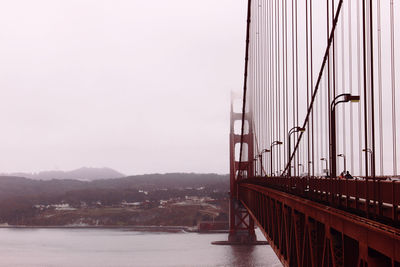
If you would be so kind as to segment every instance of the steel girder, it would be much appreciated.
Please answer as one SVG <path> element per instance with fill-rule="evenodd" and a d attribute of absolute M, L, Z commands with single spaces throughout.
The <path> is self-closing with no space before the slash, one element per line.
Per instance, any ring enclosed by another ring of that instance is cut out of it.
<path fill-rule="evenodd" d="M 248 210 L 278 256 L 284 266 L 396 266 L 400 266 L 400 230 L 332 207 L 331 207 L 290 194 L 263 186 L 243 183 L 238 188 L 239 199 Z"/>

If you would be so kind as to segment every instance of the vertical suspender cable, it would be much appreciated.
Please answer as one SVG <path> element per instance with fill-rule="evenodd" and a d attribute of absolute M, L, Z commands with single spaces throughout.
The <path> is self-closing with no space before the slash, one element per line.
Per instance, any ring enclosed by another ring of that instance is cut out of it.
<path fill-rule="evenodd" d="M 309 106 L 309 47 L 308 43 L 309 39 L 308 28 L 308 0 L 305 1 L 306 17 L 306 21 L 305 25 L 306 27 L 306 83 L 307 83 L 306 87 L 307 91 L 307 106 Z M 310 176 L 310 171 L 308 162 L 310 162 L 310 126 L 308 123 L 307 128 L 307 176 Z M 313 122 L 313 112 L 311 118 L 312 124 Z"/>
<path fill-rule="evenodd" d="M 278 21 L 277 21 L 279 10 L 278 12 L 279 4 L 279 0 L 275 1 L 274 28 L 274 54 L 273 52 L 274 60 L 274 86 L 271 91 L 272 91 L 271 97 L 272 109 L 272 124 L 271 128 L 272 134 L 272 140 L 276 140 L 275 124 L 276 118 L 275 94 L 276 89 L 278 85 L 278 66 L 277 51 L 278 47 L 277 42 L 277 27 Z M 272 149 L 271 152 L 273 170 L 275 169 L 276 162 L 273 159 L 275 158 Z"/>
<path fill-rule="evenodd" d="M 288 68 L 287 41 L 287 0 L 285 0 L 285 37 L 284 35 L 285 43 L 284 48 L 283 48 L 285 52 L 285 60 L 284 58 L 285 66 L 285 89 L 284 87 L 285 93 L 285 100 L 284 98 L 285 104 L 285 116 L 284 120 L 285 128 L 284 134 L 286 134 L 289 130 L 289 100 L 288 72 Z M 284 149 L 285 153 L 285 165 L 287 164 L 286 159 L 287 159 L 289 155 L 286 155 L 286 153 L 287 149 Z"/>
<path fill-rule="evenodd" d="M 264 84 L 263 86 L 264 80 L 264 71 L 265 71 L 263 66 L 264 58 L 264 51 L 265 51 L 264 47 L 263 36 L 264 36 L 263 29 L 263 20 L 264 16 L 263 11 L 263 7 L 262 0 L 259 6 L 260 12 L 260 24 L 259 28 L 260 50 L 260 59 L 259 63 L 260 71 L 260 83 L 259 106 L 260 104 L 259 111 L 259 132 L 260 154 L 263 148 L 263 139 L 264 141 L 263 135 L 264 131 L 263 124 L 263 100 Z M 260 170 L 260 174 L 262 177 L 262 163 L 261 161 Z"/>
<path fill-rule="evenodd" d="M 299 113 L 298 91 L 298 30 L 297 23 L 298 25 L 297 14 L 297 0 L 295 0 L 295 50 L 296 60 L 295 58 L 296 64 L 296 125 L 294 126 L 298 126 L 299 125 L 299 121 L 298 117 Z M 298 153 L 297 156 L 296 164 L 294 169 L 296 174 L 298 175 L 299 171 L 298 169 L 299 159 L 299 154 L 301 153 Z M 296 132 L 296 136 L 298 139 L 298 132 Z"/>
<path fill-rule="evenodd" d="M 294 53 L 294 0 L 292 0 L 291 13 L 292 17 L 291 18 L 292 26 L 291 30 L 292 34 L 292 76 L 292 126 L 290 127 L 295 127 L 296 118 L 295 113 L 295 65 L 294 58 L 295 60 Z M 296 164 L 296 160 L 295 158 L 294 165 L 295 166 Z M 294 174 L 296 177 L 295 171 Z"/>
<path fill-rule="evenodd" d="M 396 97 L 395 88 L 396 90 L 395 83 L 396 79 L 395 64 L 395 47 L 394 24 L 394 11 L 393 0 L 390 0 L 390 26 L 391 54 L 391 79 L 392 101 L 392 127 L 393 149 L 393 175 L 397 175 L 397 137 L 396 116 Z"/>
<path fill-rule="evenodd" d="M 277 139 L 281 140 L 281 107 L 280 103 L 281 99 L 281 93 L 280 95 L 281 89 L 281 74 L 280 67 L 282 64 L 282 78 L 283 76 L 283 62 L 281 65 L 281 51 L 280 46 L 281 48 L 280 40 L 279 42 L 280 38 L 279 23 L 278 26 L 278 79 L 279 81 L 276 92 L 276 100 L 277 106 L 276 108 L 278 112 L 277 121 L 277 126 L 276 124 L 277 130 Z M 281 150 L 279 146 L 277 148 L 277 168 L 278 172 L 281 166 Z M 282 8 L 281 6 L 282 12 L 282 17 L 281 15 L 282 24 L 281 29 L 282 27 L 282 37 L 283 35 L 283 29 L 284 31 L 283 22 L 283 6 L 284 4 L 282 0 Z M 283 83 L 283 77 L 282 79 L 282 85 Z M 278 21 L 280 23 L 279 18 Z"/>
<path fill-rule="evenodd" d="M 269 59 L 270 65 L 270 77 L 269 98 L 269 125 L 268 129 L 270 134 L 269 144 L 270 146 L 273 140 L 272 121 L 272 91 L 275 85 L 274 84 L 275 79 L 274 68 L 274 6 L 275 6 L 273 1 L 269 1 L 270 5 L 270 21 L 269 25 L 270 31 L 270 55 Z M 272 164 L 270 164 L 270 173 L 272 177 Z M 270 154 L 271 160 L 270 160 L 272 163 L 272 151 Z"/>
<path fill-rule="evenodd" d="M 365 1 L 367 0 L 362 0 L 362 9 L 363 31 L 363 74 L 364 96 L 364 146 L 365 150 L 364 154 L 365 158 L 365 175 L 367 183 L 368 185 L 368 179 L 369 175 L 368 170 L 368 136 L 368 110 L 367 89 L 367 76 L 366 63 L 367 65 L 366 58 L 366 21 Z M 366 187 L 366 195 L 367 201 L 366 205 L 367 209 L 367 215 L 368 213 L 369 202 L 368 193 L 368 187 Z"/>
<path fill-rule="evenodd" d="M 360 5 L 358 0 L 357 3 L 357 61 L 358 89 L 358 95 L 362 96 L 361 95 L 361 68 L 360 70 L 361 60 L 360 54 L 361 48 L 361 43 L 360 36 L 361 32 L 360 19 Z M 361 129 L 362 119 L 361 112 L 362 104 L 358 105 L 358 134 L 360 138 L 358 140 L 359 172 L 360 177 L 363 173 L 362 168 L 362 138 L 362 127 Z"/>
<path fill-rule="evenodd" d="M 267 133 L 267 137 L 266 141 L 268 145 L 270 141 L 270 108 L 269 95 L 269 91 L 271 87 L 271 40 L 271 30 L 270 32 L 271 24 L 271 1 L 267 1 L 268 5 L 267 6 L 267 12 L 268 14 L 267 18 L 268 22 L 266 26 L 267 26 L 267 50 L 268 54 L 267 61 L 267 83 L 265 99 L 266 99 L 266 113 L 267 125 L 266 129 Z M 270 166 L 269 164 L 266 164 L 268 171 Z M 267 175 L 269 172 L 269 171 L 268 172 L 267 170 Z"/>
<path fill-rule="evenodd" d="M 310 74 L 311 72 L 310 81 L 310 89 L 312 90 L 314 86 L 313 81 L 313 14 L 312 9 L 313 11 L 312 4 L 312 0 L 310 0 Z M 315 166 L 314 162 L 316 161 L 314 153 L 314 120 L 312 119 L 312 141 L 312 157 L 311 161 L 312 171 L 312 176 L 315 176 Z M 312 115 L 315 113 L 312 109 Z M 315 114 L 318 115 L 318 112 Z M 322 123 L 321 126 L 319 127 L 322 127 Z M 311 117 L 313 118 L 314 116 Z"/>
<path fill-rule="evenodd" d="M 334 32 L 333 36 L 332 51 L 332 98 L 333 100 L 336 96 L 336 67 L 337 69 L 336 62 L 336 43 L 337 39 L 335 37 L 336 33 Z M 332 25 L 333 23 L 335 7 L 335 0 L 332 0 L 331 13 Z M 335 177 L 338 175 L 336 173 L 332 173 L 332 169 L 331 171 L 331 178 Z M 336 156 L 337 155 L 331 155 L 331 161 L 335 160 Z M 336 145 L 336 140 L 331 140 L 332 144 L 332 145 Z M 337 127 L 338 119 L 334 122 L 336 123 L 335 128 L 335 129 L 339 128 Z M 330 104 L 331 102 L 329 100 L 329 113 L 330 115 Z M 330 133 L 331 131 L 333 129 L 330 129 Z"/>
<path fill-rule="evenodd" d="M 348 30 L 349 48 L 348 46 L 349 52 L 348 56 L 349 62 L 349 85 L 350 93 L 353 94 L 353 67 L 352 42 L 352 21 L 351 12 L 352 10 L 351 1 L 348 1 Z M 354 129 L 353 125 L 354 121 L 353 114 L 353 107 L 351 104 L 350 109 L 350 172 L 354 174 L 354 146 L 353 142 L 354 136 Z"/>
<path fill-rule="evenodd" d="M 288 18 L 287 13 L 287 0 L 285 0 L 285 48 L 284 46 L 285 54 L 285 74 L 286 72 L 285 81 L 286 86 L 285 89 L 285 109 L 286 107 L 285 116 L 286 114 L 285 121 L 285 127 L 286 129 L 284 133 L 286 134 L 289 130 L 289 99 L 288 72 L 288 56 L 287 37 L 287 22 Z M 287 159 L 289 155 L 285 155 L 285 160 Z M 287 151 L 287 149 L 284 149 L 284 151 Z M 286 161 L 286 163 L 285 166 L 287 163 Z"/>
<path fill-rule="evenodd" d="M 336 50 L 336 43 L 335 32 L 333 36 L 332 51 L 332 81 L 333 85 L 332 90 L 332 97 L 334 98 L 336 95 Z M 335 0 L 332 0 L 331 14 L 332 24 L 333 24 L 334 15 L 335 7 Z"/>
<path fill-rule="evenodd" d="M 294 33 L 294 50 L 293 59 L 295 63 L 294 66 L 294 71 L 293 76 L 294 82 L 294 86 L 293 90 L 294 90 L 293 100 L 295 104 L 293 109 L 294 115 L 294 126 L 298 126 L 298 90 L 297 92 L 298 87 L 297 80 L 297 30 L 297 17 L 296 19 L 297 13 L 296 6 L 297 4 L 297 0 L 294 0 L 294 8 L 293 13 L 294 19 L 293 23 L 294 27 L 293 31 Z M 297 167 L 299 162 L 299 153 L 297 153 L 295 157 L 294 166 L 294 173 L 296 177 L 298 175 L 298 171 Z M 298 136 L 297 132 L 293 135 L 297 138 L 298 138 Z"/>
<path fill-rule="evenodd" d="M 331 118 L 330 113 L 329 111 L 331 99 L 331 92 L 330 88 L 331 84 L 330 79 L 331 75 L 330 66 L 330 51 L 328 51 L 328 57 L 327 61 L 328 65 L 327 70 L 328 79 L 328 83 L 327 100 L 328 100 L 326 108 L 327 108 L 327 115 L 328 121 L 327 119 L 328 125 L 328 131 L 329 141 L 327 153 L 328 154 L 327 159 L 329 158 L 329 161 L 331 161 L 330 156 L 331 156 L 329 152 L 330 151 L 330 147 L 332 143 L 331 136 L 331 122 L 330 124 Z M 326 1 L 327 14 L 326 12 L 327 26 L 327 43 L 329 43 L 329 16 L 329 0 Z"/>
<path fill-rule="evenodd" d="M 281 1 L 278 1 L 278 18 L 277 39 L 277 46 L 278 52 L 277 50 L 278 66 L 277 68 L 278 72 L 278 83 L 276 87 L 276 91 L 275 100 L 277 113 L 276 116 L 276 124 L 275 128 L 276 134 L 276 139 L 279 140 L 280 138 L 280 118 L 279 101 L 281 86 L 281 60 L 280 55 L 281 57 L 280 40 L 280 21 L 279 2 Z M 280 146 L 279 145 L 276 149 L 276 170 L 279 171 L 280 158 L 281 152 Z M 281 7 L 283 11 L 283 2 Z"/>
<path fill-rule="evenodd" d="M 375 179 L 376 174 L 375 167 L 375 150 L 376 152 L 375 145 L 375 112 L 374 114 L 375 108 L 375 103 L 374 98 L 375 100 L 374 91 L 374 52 L 373 39 L 374 41 L 373 34 L 373 16 L 372 9 L 373 7 L 372 0 L 370 0 L 369 3 L 369 18 L 370 28 L 369 26 L 370 34 L 370 63 L 371 61 L 370 68 L 370 81 L 371 85 L 370 87 L 371 99 L 370 103 L 371 111 L 371 126 L 372 138 L 371 143 L 372 141 L 371 170 L 371 174 L 373 179 Z"/>
<path fill-rule="evenodd" d="M 379 140 L 380 168 L 380 173 L 381 177 L 384 173 L 383 158 L 383 128 L 382 101 L 382 78 L 381 47 L 381 11 L 380 0 L 377 0 L 377 18 L 378 50 L 378 95 L 379 99 L 378 103 L 379 107 Z"/>
<path fill-rule="evenodd" d="M 255 122 L 257 125 L 257 135 L 254 137 L 260 140 L 260 114 L 261 116 L 260 107 L 260 102 L 261 84 L 260 86 L 261 80 L 261 73 L 260 62 L 261 58 L 260 51 L 261 51 L 260 46 L 260 41 L 261 43 L 260 36 L 260 0 L 258 0 L 257 6 L 256 11 L 257 9 L 257 18 L 256 35 L 257 39 L 255 55 L 256 64 L 255 65 L 256 74 L 257 86 L 257 98 L 255 99 L 257 107 L 256 116 L 257 114 L 257 119 Z M 257 143 L 257 148 L 258 150 L 256 155 L 258 155 L 260 151 L 260 145 L 259 141 Z"/>
<path fill-rule="evenodd" d="M 344 14 L 341 18 L 341 64 L 341 81 L 342 93 L 346 93 L 345 86 L 345 57 L 344 50 L 345 52 L 344 43 Z M 347 130 L 346 123 L 346 105 L 342 105 L 342 115 L 343 123 L 342 128 L 343 134 L 342 138 L 343 152 L 344 155 L 347 155 L 346 146 L 346 128 Z M 342 170 L 347 171 L 344 169 L 344 165 Z"/>
<path fill-rule="evenodd" d="M 285 49 L 286 41 L 287 41 L 285 37 L 286 35 L 287 28 L 286 27 L 287 18 L 286 17 L 286 0 L 282 2 L 282 103 L 283 131 L 283 137 L 286 132 L 287 132 L 286 125 L 286 100 L 285 102 L 286 97 L 287 77 L 286 54 Z M 285 148 L 283 154 L 284 162 L 286 162 L 287 157 L 287 153 Z"/>

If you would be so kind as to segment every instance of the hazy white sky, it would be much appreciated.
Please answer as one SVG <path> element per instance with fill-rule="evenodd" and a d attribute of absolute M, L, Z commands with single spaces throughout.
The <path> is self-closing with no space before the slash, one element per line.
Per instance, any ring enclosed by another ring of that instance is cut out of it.
<path fill-rule="evenodd" d="M 37 171 L 57 168 L 65 170 L 86 166 L 95 167 L 111 167 L 127 174 L 136 174 L 158 172 L 207 172 L 228 173 L 228 145 L 230 90 L 241 90 L 243 79 L 246 1 L 234 0 L 155 0 L 151 1 L 121 0 L 0 0 L 0 172 Z"/>

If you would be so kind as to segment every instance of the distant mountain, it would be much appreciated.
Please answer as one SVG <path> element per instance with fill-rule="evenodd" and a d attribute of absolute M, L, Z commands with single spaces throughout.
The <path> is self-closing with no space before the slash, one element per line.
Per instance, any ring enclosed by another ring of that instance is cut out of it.
<path fill-rule="evenodd" d="M 3 176 L 12 176 L 23 177 L 32 179 L 37 180 L 49 180 L 56 179 L 63 180 L 67 179 L 89 181 L 107 179 L 120 178 L 125 177 L 125 175 L 114 170 L 110 168 L 93 168 L 83 167 L 78 169 L 70 171 L 45 171 L 37 173 L 20 173 L 0 174 Z"/>
<path fill-rule="evenodd" d="M 183 173 L 168 173 L 166 174 L 152 174 L 131 176 L 122 178 L 102 179 L 90 181 L 85 181 L 73 179 L 65 179 L 39 180 L 21 177 L 11 176 L 0 176 L 0 213 L 1 215 L 2 203 L 6 205 L 11 198 L 17 201 L 28 200 L 32 201 L 36 204 L 43 202 L 52 202 L 56 203 L 62 200 L 71 199 L 79 200 L 92 196 L 98 200 L 105 201 L 110 198 L 125 198 L 126 201 L 131 200 L 125 194 L 131 195 L 139 190 L 152 191 L 156 191 L 160 194 L 175 192 L 179 191 L 196 192 L 208 192 L 209 195 L 214 192 L 223 192 L 226 194 L 229 190 L 229 175 L 207 174 Z M 167 196 L 166 199 L 172 196 Z"/>

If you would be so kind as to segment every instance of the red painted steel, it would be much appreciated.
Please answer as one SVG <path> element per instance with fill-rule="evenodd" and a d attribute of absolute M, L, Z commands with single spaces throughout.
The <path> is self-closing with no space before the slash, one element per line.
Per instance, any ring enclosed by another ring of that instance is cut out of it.
<path fill-rule="evenodd" d="M 307 177 L 271 177 L 267 178 L 256 178 L 246 180 L 251 183 L 276 189 L 330 206 L 346 210 L 355 214 L 386 223 L 395 226 L 400 226 L 399 217 L 400 193 L 400 181 L 396 180 L 389 181 L 377 179 L 378 180 L 351 179 Z"/>
<path fill-rule="evenodd" d="M 351 2 L 345 8 L 343 0 L 331 0 L 316 7 L 313 0 L 303 2 L 293 1 L 248 1 L 248 12 L 242 114 L 231 114 L 231 229 L 253 229 L 247 222 L 249 217 L 254 219 L 285 266 L 400 266 L 400 178 L 397 174 L 396 149 L 396 120 L 392 119 L 393 151 L 393 177 L 376 177 L 375 163 L 376 157 L 375 137 L 374 88 L 375 53 L 378 53 L 378 76 L 381 81 L 381 46 L 380 5 L 378 1 L 375 28 L 374 1 L 356 1 L 352 9 Z M 313 30 L 321 38 L 326 24 L 327 41 L 319 71 L 314 73 Z M 359 176 L 354 179 L 337 179 L 337 156 L 343 156 L 343 172 L 347 171 L 345 154 L 347 146 L 350 139 L 350 151 L 351 173 Z M 361 100 L 357 119 L 353 120 L 353 108 L 348 116 L 344 108 L 342 118 L 336 117 L 335 105 L 342 103 Z M 325 171 L 330 178 L 314 177 L 319 160 L 326 162 Z M 242 118 L 242 135 L 233 134 L 233 121 Z M 345 48 L 344 33 L 357 38 L 357 52 L 350 38 L 347 52 Z M 380 131 L 380 173 L 384 175 L 383 164 L 383 137 Z M 264 171 L 263 153 L 269 151 L 270 171 Z M 307 105 L 299 104 L 299 92 L 307 95 Z M 235 160 L 235 146 L 240 143 L 240 163 Z M 393 1 L 390 1 L 391 29 L 394 29 Z M 284 149 L 283 153 L 278 149 L 273 153 L 272 148 L 278 141 Z M 271 177 L 255 177 L 258 162 L 259 175 L 269 173 Z M 357 149 L 359 173 L 354 173 Z M 303 124 L 299 123 L 299 114 L 306 113 Z M 301 132 L 293 136 L 297 141 L 291 146 L 291 135 L 295 132 Z M 245 122 L 250 126 L 250 132 L 243 133 Z M 352 61 L 356 51 L 357 67 L 353 68 Z M 395 118 L 396 108 L 392 102 L 392 118 Z M 304 177 L 291 177 L 299 174 L 302 165 Z M 313 20 L 312 9 L 320 13 Z M 358 79 L 353 79 L 353 70 L 357 70 Z M 395 77 L 392 71 L 390 78 L 394 85 Z M 384 121 L 380 110 L 380 128 Z M 341 62 L 342 74 L 336 73 Z M 394 48 L 394 38 L 392 33 L 390 42 Z M 343 129 L 342 137 L 337 130 L 339 127 Z M 354 137 L 359 138 L 357 147 L 354 142 Z M 378 52 L 374 48 L 378 38 Z M 356 11 L 356 20 L 350 15 Z M 353 95 L 357 86 L 359 95 Z M 380 83 L 379 93 L 384 92 Z M 275 170 L 282 176 L 275 177 Z M 298 13 L 304 17 L 299 21 Z M 288 41 L 292 42 L 288 52 Z M 357 28 L 351 25 L 357 21 Z M 305 40 L 306 47 L 300 44 Z M 346 120 L 350 116 L 350 125 Z M 380 99 L 379 108 L 383 107 Z M 350 136 L 346 136 L 349 128 Z M 346 71 L 350 72 L 347 79 Z"/>
<path fill-rule="evenodd" d="M 378 33 L 378 62 L 381 58 L 380 3 L 377 9 L 377 26 L 375 29 L 373 0 L 356 1 L 356 9 L 348 0 L 348 6 L 344 8 L 343 1 L 326 0 L 326 16 L 320 6 L 315 10 L 322 13 L 312 20 L 313 1 L 293 2 L 279 1 L 249 1 L 246 40 L 246 49 L 242 114 L 231 113 L 231 231 L 253 230 L 251 216 L 259 226 L 282 262 L 286 266 L 400 266 L 400 180 L 397 174 L 396 149 L 396 138 L 393 139 L 393 177 L 376 177 L 375 162 L 376 158 L 374 100 L 375 39 L 373 34 Z M 313 71 L 313 32 L 324 33 L 324 17 L 326 21 L 327 43 L 318 74 Z M 335 106 L 340 103 L 361 100 L 358 120 L 353 120 L 352 108 L 350 114 L 350 125 L 346 121 L 347 115 L 344 109 L 342 121 L 336 115 Z M 351 173 L 359 175 L 354 179 L 337 179 L 337 156 L 344 157 L 343 172 L 347 171 L 345 157 L 348 138 L 350 142 Z M 350 38 L 348 52 L 344 49 L 344 32 L 357 38 L 357 68 L 351 66 L 354 50 Z M 320 158 L 327 164 L 325 168 L 329 178 L 314 177 Z M 242 135 L 235 135 L 233 131 L 233 121 L 242 119 Z M 380 131 L 380 173 L 383 174 L 383 137 Z M 264 170 L 263 153 L 268 151 L 270 158 L 270 172 Z M 299 93 L 307 93 L 306 109 L 299 104 Z M 359 173 L 354 173 L 354 155 L 358 149 Z M 357 69 L 358 79 L 352 79 L 352 72 L 347 79 L 344 71 L 352 71 Z M 239 164 L 235 158 L 235 147 L 241 144 Z M 279 149 L 273 152 L 272 148 L 276 142 L 284 146 L 284 154 Z M 347 80 L 350 85 L 357 85 L 359 95 L 352 95 L 355 91 L 352 87 L 346 88 Z M 357 10 L 357 27 L 351 26 L 355 19 L 350 16 Z M 269 173 L 271 177 L 256 177 L 257 162 L 260 175 Z M 290 138 L 293 131 L 297 132 L 293 149 Z M 336 74 L 338 64 L 342 62 L 342 75 Z M 306 114 L 303 124 L 299 124 L 299 114 Z M 301 166 L 306 177 L 291 177 L 300 173 Z M 391 135 L 396 136 L 395 123 L 393 119 Z M 243 133 L 245 123 L 249 124 L 250 132 Z M 340 138 L 336 127 L 343 127 L 343 134 Z M 355 135 L 359 138 L 358 147 L 353 143 Z M 305 12 L 305 19 L 298 20 L 298 15 Z M 306 49 L 298 45 L 306 39 Z M 395 107 L 392 102 L 392 117 L 395 118 Z M 352 134 L 358 122 L 358 135 Z M 292 43 L 290 48 L 288 54 L 288 39 Z M 274 177 L 276 170 L 282 177 Z M 395 78 L 392 73 L 390 78 L 393 84 Z M 391 42 L 394 48 L 394 38 L 392 33 Z M 349 125 L 350 139 L 346 136 Z M 306 74 L 301 68 L 306 64 Z M 393 2 L 389 9 L 393 14 Z M 395 26 L 392 19 L 391 30 Z M 345 20 L 349 25 L 345 30 Z M 336 44 L 341 39 L 341 47 Z M 343 141 L 342 145 L 337 144 L 339 140 Z M 287 133 L 288 140 L 283 143 Z M 307 140 L 301 138 L 307 134 Z M 381 72 L 379 63 L 379 77 Z"/>
<path fill-rule="evenodd" d="M 242 181 L 239 186 L 238 191 L 240 199 L 264 234 L 284 266 L 400 266 L 400 230 L 396 228 L 323 204 L 312 201 L 296 195 L 274 189 L 270 187 Z M 324 184 L 325 180 L 320 180 L 322 188 L 329 188 L 328 183 Z M 300 188 L 298 181 L 294 181 L 295 185 Z"/>
<path fill-rule="evenodd" d="M 237 198 L 237 187 L 239 180 L 249 175 L 253 176 L 253 167 L 248 160 L 240 163 L 236 160 L 235 153 L 235 146 L 242 141 L 247 144 L 247 151 L 248 159 L 253 159 L 253 135 L 251 126 L 248 133 L 241 138 L 241 135 L 235 134 L 234 129 L 235 121 L 240 121 L 242 118 L 240 113 L 233 113 L 233 107 L 231 107 L 230 137 L 230 138 L 230 207 L 229 211 L 230 215 L 229 240 L 230 242 L 249 243 L 256 241 L 256 237 L 254 229 L 254 220 L 249 214 L 247 210 Z"/>

